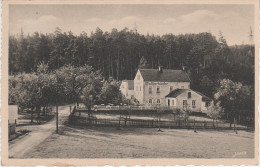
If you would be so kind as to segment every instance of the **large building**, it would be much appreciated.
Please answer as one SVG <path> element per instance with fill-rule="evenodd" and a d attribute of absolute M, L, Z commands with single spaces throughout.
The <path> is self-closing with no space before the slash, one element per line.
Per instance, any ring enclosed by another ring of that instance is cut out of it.
<path fill-rule="evenodd" d="M 120 88 L 122 93 L 129 99 L 131 98 L 129 96 L 130 94 L 132 99 L 134 97 L 141 105 L 150 106 L 159 106 L 168 107 L 185 108 L 192 111 L 200 111 L 205 112 L 208 108 L 212 102 L 212 100 L 204 95 L 198 92 L 194 91 L 190 89 L 190 80 L 187 74 L 182 70 L 164 69 L 160 67 L 157 69 L 139 69 L 137 72 L 135 77 L 133 81 L 129 80 L 123 80 Z M 130 90 L 128 85 L 132 88 Z"/>
<path fill-rule="evenodd" d="M 134 94 L 135 98 L 139 101 L 140 104 L 148 105 L 152 105 L 156 104 L 157 105 L 166 106 L 165 97 L 168 94 L 172 91 L 176 89 L 189 89 L 190 87 L 190 80 L 188 76 L 185 72 L 181 70 L 177 70 L 163 69 L 160 66 L 159 69 L 140 69 L 138 70 L 134 80 Z"/>

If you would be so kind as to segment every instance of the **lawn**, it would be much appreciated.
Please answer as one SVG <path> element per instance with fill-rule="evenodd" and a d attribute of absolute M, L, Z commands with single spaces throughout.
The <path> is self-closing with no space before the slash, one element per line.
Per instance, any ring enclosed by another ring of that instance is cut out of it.
<path fill-rule="evenodd" d="M 192 130 L 180 129 L 163 129 L 163 132 L 158 132 L 157 129 L 149 128 L 122 128 L 121 130 L 111 127 L 84 127 L 86 128 L 64 126 L 60 133 L 61 134 L 53 134 L 31 151 L 25 154 L 25 158 L 254 158 L 254 132 L 239 131 L 237 135 L 231 130 L 222 131 L 210 130 L 205 131 L 200 130 L 195 134 Z"/>

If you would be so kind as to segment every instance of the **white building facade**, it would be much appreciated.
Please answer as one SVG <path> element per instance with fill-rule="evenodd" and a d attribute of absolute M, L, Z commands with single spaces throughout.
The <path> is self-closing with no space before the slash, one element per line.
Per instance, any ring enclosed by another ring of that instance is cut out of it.
<path fill-rule="evenodd" d="M 134 94 L 135 98 L 139 101 L 140 104 L 151 106 L 154 105 L 167 106 L 166 102 L 165 101 L 165 96 L 175 89 L 189 89 L 190 87 L 190 80 L 186 73 L 184 71 L 180 70 L 164 70 L 160 68 L 158 70 L 156 69 L 140 69 L 138 70 L 134 80 Z"/>
<path fill-rule="evenodd" d="M 170 92 L 165 98 L 166 98 L 166 102 L 167 106 L 175 107 L 181 109 L 188 110 L 194 112 L 201 112 L 205 113 L 207 112 L 209 107 L 213 104 L 211 99 L 204 95 L 198 92 L 194 91 L 190 89 L 175 89 L 175 90 Z"/>
<path fill-rule="evenodd" d="M 132 80 L 123 80 L 120 86 L 120 90 L 122 94 L 127 98 L 125 99 L 134 99 L 134 81 Z"/>
<path fill-rule="evenodd" d="M 212 100 L 204 95 L 198 92 L 194 91 L 190 89 L 190 80 L 187 74 L 183 70 L 179 70 L 163 69 L 159 67 L 159 69 L 139 69 L 136 74 L 134 80 L 123 80 L 120 89 L 123 95 L 128 99 L 133 99 L 137 100 L 140 105 L 147 106 L 175 107 L 177 108 L 184 109 L 185 106 L 189 110 L 195 112 L 207 112 L 209 106 L 213 104 Z"/>

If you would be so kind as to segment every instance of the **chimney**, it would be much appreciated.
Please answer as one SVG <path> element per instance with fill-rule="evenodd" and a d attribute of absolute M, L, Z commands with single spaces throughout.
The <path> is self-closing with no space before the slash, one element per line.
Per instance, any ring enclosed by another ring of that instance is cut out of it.
<path fill-rule="evenodd" d="M 162 73 L 163 71 L 163 66 L 158 66 L 158 72 Z"/>

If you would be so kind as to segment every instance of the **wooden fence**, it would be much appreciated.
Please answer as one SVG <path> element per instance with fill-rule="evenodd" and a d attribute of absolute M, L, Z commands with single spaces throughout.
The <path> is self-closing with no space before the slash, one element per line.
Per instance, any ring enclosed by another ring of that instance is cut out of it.
<path fill-rule="evenodd" d="M 74 125 L 89 126 L 96 126 L 117 127 L 132 127 L 151 128 L 155 128 L 159 127 L 164 128 L 171 128 L 192 129 L 194 128 L 199 129 L 231 129 L 234 127 L 234 123 L 231 127 L 229 123 L 222 122 L 204 121 L 187 121 L 183 120 L 167 121 L 150 120 L 134 119 L 127 119 L 123 118 L 119 119 L 101 119 L 93 118 L 95 117 L 90 118 L 75 116 L 71 115 L 69 121 L 69 123 Z M 239 130 L 243 129 L 247 129 L 247 127 L 243 126 L 236 125 L 236 128 Z"/>
<path fill-rule="evenodd" d="M 94 107 L 92 107 L 92 110 L 99 111 L 114 110 L 118 111 L 119 110 L 136 110 L 140 111 L 151 110 L 155 111 L 156 110 L 159 108 L 159 109 L 167 111 L 170 110 L 172 111 L 177 109 L 177 107 L 171 106 L 108 106 L 110 105 L 106 106 L 97 105 Z M 78 110 L 86 110 L 86 107 L 82 106 L 78 108 L 76 109 Z"/>

